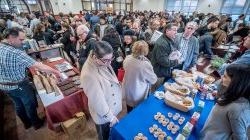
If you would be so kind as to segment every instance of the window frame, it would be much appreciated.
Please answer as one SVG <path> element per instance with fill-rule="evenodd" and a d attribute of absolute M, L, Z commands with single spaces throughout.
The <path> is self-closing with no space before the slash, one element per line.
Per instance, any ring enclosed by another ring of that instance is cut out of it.
<path fill-rule="evenodd" d="M 165 7 L 164 5 L 166 11 L 169 12 L 176 11 L 174 12 L 179 12 L 179 11 L 188 15 L 192 14 L 195 10 L 196 11 L 199 3 L 199 0 L 187 0 L 191 2 L 190 3 L 189 6 L 184 6 L 184 4 L 186 0 L 178 0 L 180 1 L 180 5 L 177 6 L 176 4 L 176 0 L 165 0 L 165 5 L 164 3 Z M 196 6 L 192 6 L 192 2 L 197 2 Z M 171 3 L 173 4 L 174 1 L 174 5 L 172 5 L 168 4 Z M 189 10 L 183 10 L 187 8 Z M 172 9 L 170 10 L 167 9 Z M 192 10 L 193 8 L 194 10 Z M 177 9 L 179 10 L 176 10 Z"/>

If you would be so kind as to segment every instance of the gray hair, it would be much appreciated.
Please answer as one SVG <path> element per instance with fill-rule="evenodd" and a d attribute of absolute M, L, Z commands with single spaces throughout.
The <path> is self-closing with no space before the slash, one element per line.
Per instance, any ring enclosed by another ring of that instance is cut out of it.
<path fill-rule="evenodd" d="M 77 33 L 80 32 L 86 31 L 88 34 L 90 30 L 89 29 L 87 26 L 82 24 L 83 25 L 79 25 L 77 28 Z"/>
<path fill-rule="evenodd" d="M 187 23 L 186 26 L 192 26 L 197 27 L 198 26 L 197 22 L 191 21 Z"/>

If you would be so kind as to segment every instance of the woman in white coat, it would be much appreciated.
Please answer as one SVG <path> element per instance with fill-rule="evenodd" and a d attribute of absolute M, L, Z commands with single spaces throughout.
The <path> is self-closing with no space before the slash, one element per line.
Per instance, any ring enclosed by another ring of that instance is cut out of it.
<path fill-rule="evenodd" d="M 121 112 L 122 108 L 122 96 L 121 87 L 117 78 L 110 64 L 113 59 L 113 50 L 110 44 L 104 41 L 98 41 L 94 43 L 94 47 L 83 66 L 81 73 L 81 86 L 85 93 L 88 98 L 88 103 L 89 109 L 91 116 L 95 122 L 99 140 L 108 140 L 109 136 L 110 127 L 111 127 L 118 122 L 117 115 Z"/>
<path fill-rule="evenodd" d="M 126 98 L 127 107 L 127 111 L 129 112 L 136 106 L 144 100 L 148 95 L 149 90 L 151 85 L 156 83 L 157 79 L 157 77 L 154 71 L 150 61 L 145 57 L 148 53 L 149 49 L 148 44 L 144 41 L 138 41 L 136 42 L 135 42 L 132 48 L 132 54 L 127 56 L 124 61 L 123 64 L 123 68 L 124 66 L 125 73 L 123 81 L 123 91 Z"/>

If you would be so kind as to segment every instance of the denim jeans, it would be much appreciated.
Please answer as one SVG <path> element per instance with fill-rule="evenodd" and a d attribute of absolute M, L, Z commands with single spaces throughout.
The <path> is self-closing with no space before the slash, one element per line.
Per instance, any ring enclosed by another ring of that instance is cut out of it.
<path fill-rule="evenodd" d="M 96 123 L 96 128 L 98 135 L 98 140 L 109 140 L 110 127 L 110 123 L 106 123 L 104 124 L 99 124 L 101 125 L 97 124 Z"/>
<path fill-rule="evenodd" d="M 204 35 L 199 38 L 200 52 L 204 52 L 204 54 L 208 54 L 209 56 L 213 55 L 212 49 L 211 49 L 213 37 L 209 34 L 206 34 Z"/>
<path fill-rule="evenodd" d="M 37 104 L 33 87 L 30 85 L 28 80 L 25 80 L 25 81 L 19 84 L 17 89 L 9 91 L 6 91 L 8 96 L 14 101 L 16 112 L 19 117 L 24 124 L 25 126 L 29 126 L 33 125 L 34 126 L 38 125 L 41 121 L 38 116 L 37 113 L 37 109 L 36 111 Z"/>

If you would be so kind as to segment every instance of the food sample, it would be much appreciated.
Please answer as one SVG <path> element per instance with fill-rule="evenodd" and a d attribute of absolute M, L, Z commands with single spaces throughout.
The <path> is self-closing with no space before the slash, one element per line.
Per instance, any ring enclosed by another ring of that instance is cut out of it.
<path fill-rule="evenodd" d="M 151 135 L 152 133 L 155 138 L 158 138 L 158 140 L 165 140 L 163 139 L 167 136 L 166 132 L 165 132 L 155 124 L 153 126 L 149 128 L 149 133 L 150 131 Z"/>
<path fill-rule="evenodd" d="M 180 84 L 181 85 L 185 86 L 191 89 L 196 89 L 196 87 L 194 86 L 196 82 L 195 83 L 195 78 L 191 77 L 179 77 L 175 78 L 176 83 Z"/>
<path fill-rule="evenodd" d="M 71 77 L 72 81 L 80 80 L 80 76 L 73 76 L 75 77 Z"/>
<path fill-rule="evenodd" d="M 59 96 L 60 94 L 60 90 L 58 86 L 56 85 L 57 83 L 55 78 L 51 76 L 50 75 L 49 79 L 48 79 L 51 85 L 54 89 L 55 93 L 55 96 Z"/>
<path fill-rule="evenodd" d="M 73 70 L 71 70 L 64 73 L 69 77 L 72 77 L 78 74 Z"/>
<path fill-rule="evenodd" d="M 154 132 L 154 128 L 152 127 L 150 127 L 149 130 L 150 133 L 153 133 Z"/>
<path fill-rule="evenodd" d="M 192 77 L 194 76 L 190 73 L 187 73 L 186 71 L 175 69 L 175 71 L 174 69 L 172 73 L 173 77 Z"/>
<path fill-rule="evenodd" d="M 134 137 L 134 140 L 148 140 L 148 138 L 141 133 L 138 133 L 137 136 Z"/>
<path fill-rule="evenodd" d="M 37 90 L 43 90 L 44 89 L 41 79 L 39 75 L 34 75 L 33 77 L 33 81 Z"/>
<path fill-rule="evenodd" d="M 209 75 L 202 73 L 203 72 L 194 71 L 193 74 L 194 75 L 197 77 L 199 77 L 203 78 L 205 83 L 208 84 L 210 84 L 214 82 L 215 80 L 215 78 Z"/>
<path fill-rule="evenodd" d="M 66 85 L 72 82 L 71 80 L 66 80 L 57 84 L 59 87 Z"/>
<path fill-rule="evenodd" d="M 177 130 L 172 128 L 171 131 L 172 134 L 176 134 Z"/>
<path fill-rule="evenodd" d="M 163 121 L 162 124 L 163 126 L 167 126 L 168 122 L 167 121 Z"/>
<path fill-rule="evenodd" d="M 169 119 L 170 118 L 174 115 L 170 112 L 168 114 Z"/>
<path fill-rule="evenodd" d="M 61 92 L 66 96 L 70 95 L 75 92 L 79 90 L 79 88 L 75 87 L 68 89 L 64 91 Z"/>
<path fill-rule="evenodd" d="M 81 84 L 80 80 L 75 80 L 77 81 L 74 81 L 75 86 L 76 85 L 80 85 Z"/>
<path fill-rule="evenodd" d="M 48 80 L 45 76 L 41 74 L 42 75 L 40 75 L 44 86 L 47 92 L 47 94 L 54 92 L 53 91 L 53 89 Z"/>
<path fill-rule="evenodd" d="M 63 63 L 55 65 L 56 68 L 61 72 L 63 72 L 74 68 L 67 62 L 63 62 Z"/>
<path fill-rule="evenodd" d="M 157 120 L 159 119 L 159 116 L 158 115 L 154 115 L 154 119 Z"/>
<path fill-rule="evenodd" d="M 177 113 L 173 116 L 173 120 L 178 120 L 180 116 L 180 115 L 181 114 Z"/>
<path fill-rule="evenodd" d="M 190 100 L 186 99 L 184 99 L 183 102 L 182 102 L 184 106 L 191 106 L 192 104 L 192 102 Z"/>
<path fill-rule="evenodd" d="M 74 83 L 70 83 L 66 85 L 60 87 L 61 91 L 64 91 L 71 88 L 75 86 L 75 84 Z"/>
<path fill-rule="evenodd" d="M 168 91 L 165 94 L 165 98 L 164 100 L 166 104 L 174 108 L 175 108 L 184 112 L 186 112 L 194 108 L 194 102 L 192 98 L 187 96 L 187 97 L 180 96 L 172 93 Z M 173 117 L 173 114 L 172 114 L 168 117 Z M 177 120 L 178 118 L 179 117 L 175 118 Z"/>
<path fill-rule="evenodd" d="M 190 91 L 188 87 L 181 85 L 180 85 L 176 83 L 165 83 L 164 85 L 166 92 L 167 90 L 170 91 L 172 93 L 183 96 L 188 96 L 190 93 Z"/>
<path fill-rule="evenodd" d="M 181 126 L 184 122 L 185 120 L 185 117 L 180 117 L 178 121 L 178 122 Z"/>

